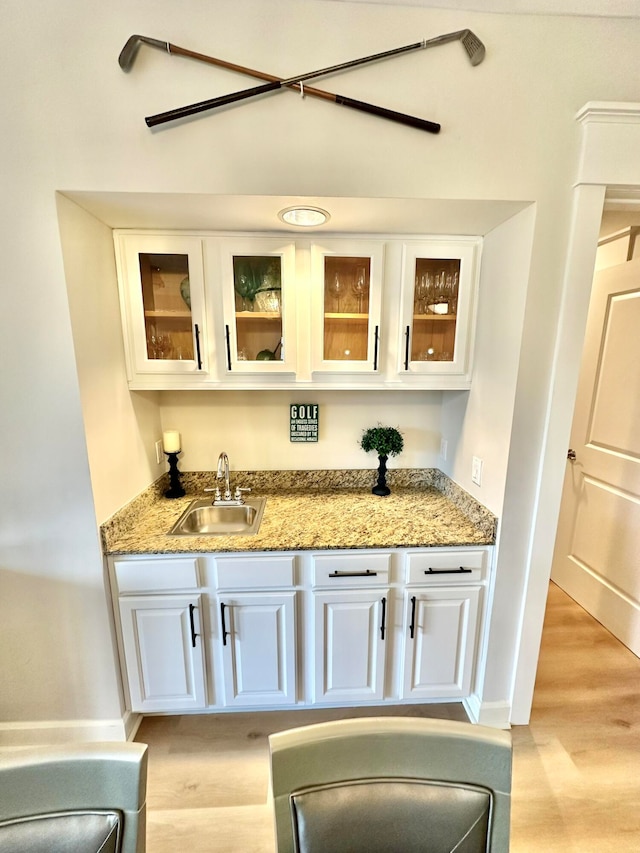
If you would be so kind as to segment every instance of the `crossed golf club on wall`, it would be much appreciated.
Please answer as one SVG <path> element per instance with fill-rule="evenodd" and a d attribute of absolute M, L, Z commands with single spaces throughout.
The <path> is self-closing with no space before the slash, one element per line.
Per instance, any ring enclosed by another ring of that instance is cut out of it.
<path fill-rule="evenodd" d="M 269 82 L 265 84 L 146 117 L 146 124 L 151 127 L 261 95 L 273 91 L 289 87 L 297 89 L 302 94 L 320 98 L 432 133 L 439 133 L 440 124 L 319 89 L 303 86 L 306 80 L 420 49 L 428 48 L 454 41 L 461 41 L 472 65 L 478 65 L 485 57 L 485 47 L 479 38 L 468 28 L 433 38 L 292 77 L 282 78 L 266 73 L 182 48 L 174 44 L 140 35 L 131 35 L 119 55 L 119 64 L 124 71 L 130 70 L 141 44 L 146 44 L 172 54 L 180 55 L 243 73 Z"/>

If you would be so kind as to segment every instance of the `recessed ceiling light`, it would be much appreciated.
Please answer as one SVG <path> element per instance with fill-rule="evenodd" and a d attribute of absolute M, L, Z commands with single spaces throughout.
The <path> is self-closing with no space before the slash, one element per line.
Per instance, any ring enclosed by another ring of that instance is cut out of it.
<path fill-rule="evenodd" d="M 304 206 L 294 206 L 282 210 L 278 213 L 278 217 L 287 224 L 302 227 L 310 227 L 322 225 L 330 220 L 330 214 L 321 208 Z"/>

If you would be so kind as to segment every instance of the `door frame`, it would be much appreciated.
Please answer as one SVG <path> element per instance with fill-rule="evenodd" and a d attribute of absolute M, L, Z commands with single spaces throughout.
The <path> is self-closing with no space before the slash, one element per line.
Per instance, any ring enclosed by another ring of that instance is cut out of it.
<path fill-rule="evenodd" d="M 575 116 L 582 126 L 582 138 L 574 192 L 567 257 L 548 402 L 537 492 L 529 543 L 525 587 L 522 603 L 520 640 L 516 654 L 511 702 L 511 723 L 528 724 L 531 709 L 564 477 L 567 450 L 573 416 L 601 220 L 607 196 L 618 191 L 640 198 L 640 158 L 635 154 L 640 148 L 640 103 L 588 102 Z"/>

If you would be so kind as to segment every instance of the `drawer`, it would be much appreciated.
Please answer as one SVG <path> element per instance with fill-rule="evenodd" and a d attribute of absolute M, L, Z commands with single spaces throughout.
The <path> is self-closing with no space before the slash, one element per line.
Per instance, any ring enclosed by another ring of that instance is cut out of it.
<path fill-rule="evenodd" d="M 411 553 L 407 555 L 408 565 L 407 584 L 420 584 L 441 582 L 452 583 L 462 583 L 477 582 L 485 577 L 488 561 L 488 552 L 484 550 L 460 550 L 452 549 L 448 551 L 442 551 Z"/>
<path fill-rule="evenodd" d="M 217 585 L 219 589 L 276 588 L 295 586 L 295 575 L 294 571 L 295 559 L 294 555 L 259 557 L 216 557 L 217 577 Z"/>
<path fill-rule="evenodd" d="M 348 554 L 341 553 L 333 555 L 321 555 L 313 557 L 313 586 L 339 587 L 344 586 L 362 586 L 385 585 L 389 583 L 391 554 L 350 553 Z"/>
<path fill-rule="evenodd" d="M 119 594 L 125 594 L 139 592 L 160 592 L 198 589 L 199 583 L 197 557 L 175 559 L 121 560 L 113 561 Z"/>

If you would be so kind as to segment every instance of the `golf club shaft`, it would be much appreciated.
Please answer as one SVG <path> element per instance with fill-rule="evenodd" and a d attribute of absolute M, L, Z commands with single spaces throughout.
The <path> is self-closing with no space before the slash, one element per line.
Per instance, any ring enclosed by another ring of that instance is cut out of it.
<path fill-rule="evenodd" d="M 440 124 L 354 99 L 317 88 L 304 86 L 300 83 L 290 83 L 288 87 L 299 91 L 303 94 L 322 99 L 365 112 L 435 134 L 440 131 Z M 168 53 L 183 56 L 245 74 L 253 77 L 271 82 L 282 82 L 282 79 L 270 74 L 186 49 L 171 43 L 166 43 L 166 49 Z"/>
<path fill-rule="evenodd" d="M 327 74 L 416 50 L 425 46 L 429 42 L 421 41 L 416 43 L 376 54 L 349 61 L 315 71 L 284 79 L 278 78 L 263 85 L 222 96 L 172 110 L 145 118 L 146 123 L 150 127 L 211 109 L 226 105 L 295 84 L 301 83 L 308 79 Z M 364 108 L 363 103 L 355 101 L 347 105 L 353 106 L 359 104 L 359 110 Z M 381 108 L 375 107 L 375 114 L 380 114 Z M 402 115 L 396 112 L 396 116 Z"/>

